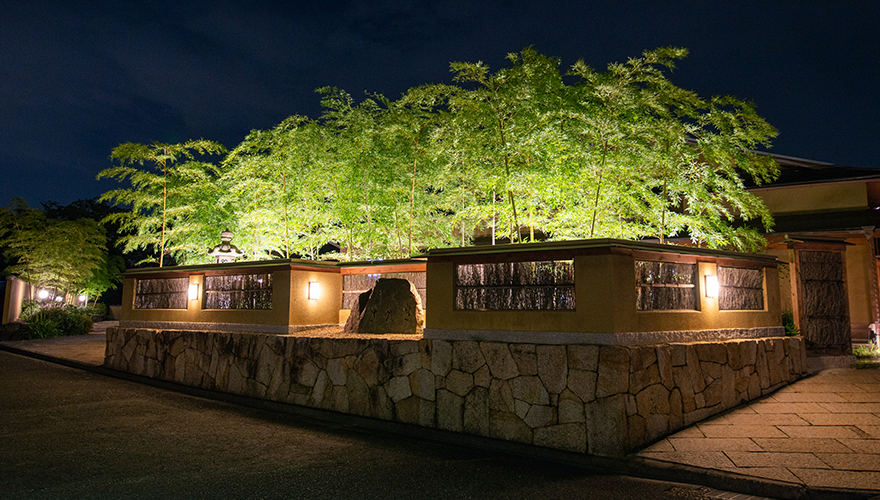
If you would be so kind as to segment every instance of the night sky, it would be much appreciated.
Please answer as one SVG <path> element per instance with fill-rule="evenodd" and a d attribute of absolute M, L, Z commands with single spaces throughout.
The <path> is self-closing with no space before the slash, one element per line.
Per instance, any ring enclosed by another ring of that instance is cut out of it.
<path fill-rule="evenodd" d="M 756 102 L 760 114 L 781 131 L 771 152 L 846 166 L 880 168 L 880 63 L 880 1 L 639 2 L 615 1 L 492 1 L 248 2 L 0 1 L 0 206 L 19 195 L 34 207 L 47 200 L 63 204 L 94 197 L 118 185 L 113 181 L 95 181 L 96 173 L 111 165 L 108 156 L 120 142 L 177 142 L 204 137 L 234 148 L 251 129 L 269 129 L 291 114 L 320 116 L 318 86 L 336 86 L 362 100 L 365 90 L 395 99 L 408 88 L 427 83 L 450 83 L 449 62 L 482 60 L 495 70 L 505 65 L 504 55 L 532 45 L 538 52 L 560 58 L 564 68 L 581 58 L 597 70 L 660 46 L 680 46 L 691 50 L 670 77 L 673 83 L 705 97 L 727 94 Z"/>

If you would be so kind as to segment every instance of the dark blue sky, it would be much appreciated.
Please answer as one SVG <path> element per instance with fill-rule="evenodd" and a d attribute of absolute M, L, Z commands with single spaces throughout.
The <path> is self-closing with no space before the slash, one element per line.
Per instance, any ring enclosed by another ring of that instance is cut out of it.
<path fill-rule="evenodd" d="M 49 200 L 64 204 L 99 195 L 115 186 L 112 181 L 95 182 L 95 174 L 110 165 L 108 155 L 120 142 L 177 142 L 192 138 L 213 139 L 233 148 L 252 129 L 270 128 L 291 114 L 320 115 L 315 88 L 328 85 L 344 89 L 359 99 L 366 90 L 395 98 L 412 86 L 449 81 L 448 62 L 484 60 L 494 68 L 502 67 L 504 55 L 531 45 L 541 53 L 560 58 L 565 68 L 581 58 L 597 69 L 659 46 L 682 46 L 691 51 L 670 77 L 674 83 L 704 96 L 727 94 L 756 102 L 759 112 L 781 132 L 771 152 L 849 166 L 880 168 L 880 64 L 880 2 L 743 1 L 731 2 L 548 1 L 486 1 L 476 0 L 423 2 L 396 0 L 361 2 L 144 2 L 0 1 L 0 205 L 19 195 L 33 205 Z"/>

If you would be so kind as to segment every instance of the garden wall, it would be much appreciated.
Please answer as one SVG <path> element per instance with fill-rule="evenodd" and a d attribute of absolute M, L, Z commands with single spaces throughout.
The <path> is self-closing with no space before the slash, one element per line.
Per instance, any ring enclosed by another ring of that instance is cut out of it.
<path fill-rule="evenodd" d="M 182 331 L 112 328 L 107 331 L 106 367 L 200 388 L 552 448 L 605 456 L 619 456 L 690 424 L 770 392 L 804 375 L 805 349 L 800 337 L 786 337 L 640 346 L 558 345 L 429 339 L 411 340 L 318 338 L 225 332 Z"/>

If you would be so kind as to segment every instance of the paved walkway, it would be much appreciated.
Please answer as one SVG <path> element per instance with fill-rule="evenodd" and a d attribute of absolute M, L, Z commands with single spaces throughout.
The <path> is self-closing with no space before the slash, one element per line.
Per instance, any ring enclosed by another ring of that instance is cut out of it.
<path fill-rule="evenodd" d="M 54 358 L 98 366 L 103 365 L 106 342 L 105 332 L 108 327 L 117 326 L 119 321 L 95 322 L 89 335 L 61 337 L 46 339 L 11 341 L 0 342 L 4 346 L 13 351 L 24 351 L 37 354 L 47 358 Z"/>
<path fill-rule="evenodd" d="M 880 495 L 880 370 L 833 369 L 824 371 L 785 387 L 765 398 L 694 425 L 664 439 L 640 452 L 637 456 L 675 463 L 814 487 L 876 490 Z"/>
<path fill-rule="evenodd" d="M 801 380 L 766 397 L 689 427 L 658 442 L 631 457 L 629 467 L 636 473 L 645 474 L 638 467 L 650 467 L 669 474 L 666 479 L 722 486 L 732 490 L 738 483 L 753 494 L 790 498 L 880 498 L 880 369 L 831 369 Z M 104 330 L 116 322 L 97 323 L 91 335 L 41 340 L 0 342 L 0 348 L 84 367 L 102 365 L 105 342 Z M 714 490 L 720 495 L 715 498 L 759 498 L 752 496 L 720 496 L 721 491 Z M 768 492 L 761 494 L 763 484 Z M 712 482 L 702 479 L 712 476 Z"/>

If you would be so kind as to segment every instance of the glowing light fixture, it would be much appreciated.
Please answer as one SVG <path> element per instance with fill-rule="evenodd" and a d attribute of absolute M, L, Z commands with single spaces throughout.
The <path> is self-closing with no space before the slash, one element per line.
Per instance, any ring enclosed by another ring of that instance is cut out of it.
<path fill-rule="evenodd" d="M 308 300 L 318 300 L 320 295 L 320 286 L 318 282 L 309 282 L 308 293 Z"/>
<path fill-rule="evenodd" d="M 87 299 L 87 297 L 85 294 L 81 294 L 78 298 L 79 302 L 85 303 Z"/>
<path fill-rule="evenodd" d="M 62 301 L 62 297 L 60 296 L 56 296 L 54 300 L 56 301 L 54 302 L 60 302 Z"/>
<path fill-rule="evenodd" d="M 715 275 L 705 275 L 705 293 L 706 297 L 711 298 L 717 298 L 719 295 L 719 286 L 718 277 Z"/>
<path fill-rule="evenodd" d="M 48 298 L 49 294 L 49 291 L 44 289 L 43 289 L 38 292 L 38 296 L 40 299 L 44 299 Z"/>
<path fill-rule="evenodd" d="M 194 300 L 198 299 L 199 287 L 199 285 L 195 283 L 190 283 L 188 289 L 188 296 L 189 300 Z"/>

